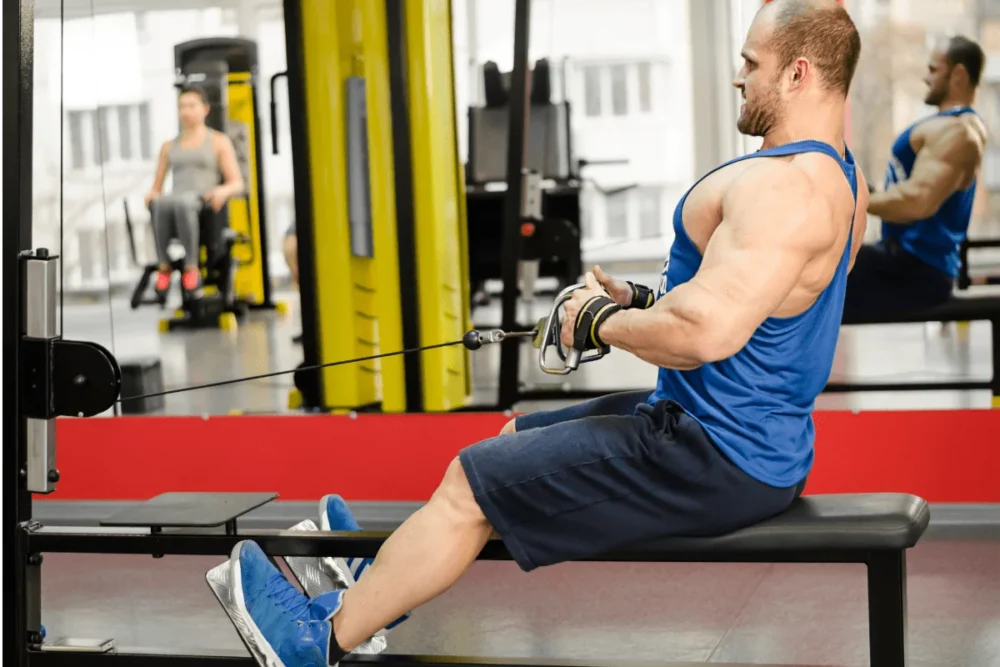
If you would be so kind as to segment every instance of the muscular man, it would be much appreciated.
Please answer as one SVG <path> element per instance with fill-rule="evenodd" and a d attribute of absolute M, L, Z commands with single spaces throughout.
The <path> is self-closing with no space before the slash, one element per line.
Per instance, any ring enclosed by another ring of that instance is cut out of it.
<path fill-rule="evenodd" d="M 876 313 L 902 312 L 929 307 L 949 299 L 960 267 L 960 245 L 964 241 L 971 216 L 977 179 L 986 141 L 986 127 L 971 107 L 986 58 L 977 43 L 958 35 L 932 51 L 925 80 L 928 87 L 925 103 L 938 107 L 938 112 L 906 129 L 894 142 L 883 192 L 872 192 L 867 211 L 883 220 L 882 237 L 878 244 L 862 246 L 849 280 L 844 312 L 845 323 Z"/>
<path fill-rule="evenodd" d="M 658 292 L 603 277 L 606 291 L 592 275 L 567 304 L 563 341 L 620 348 L 660 367 L 655 391 L 610 396 L 566 409 L 520 416 L 497 436 L 466 448 L 451 462 L 431 499 L 394 532 L 354 587 L 304 598 L 251 541 L 240 542 L 230 559 L 235 601 L 252 640 L 276 665 L 332 664 L 397 618 L 446 591 L 465 572 L 492 534 L 500 537 L 522 570 L 599 555 L 623 545 L 670 536 L 703 536 L 727 533 L 784 511 L 801 492 L 813 461 L 813 405 L 831 370 L 849 267 L 863 228 L 867 189 L 843 140 L 846 97 L 860 51 L 860 38 L 846 11 L 833 0 L 778 0 L 759 10 L 742 49 L 745 63 L 734 82 L 745 98 L 738 125 L 740 132 L 763 137 L 762 151 L 724 164 L 699 180 L 679 203 L 674 215 L 675 238 Z"/>
<path fill-rule="evenodd" d="M 182 276 L 182 288 L 190 294 L 196 295 L 202 286 L 199 266 L 199 215 L 206 204 L 218 212 L 230 198 L 243 192 L 244 186 L 232 142 L 225 134 L 209 128 L 204 122 L 210 109 L 203 92 L 193 88 L 181 89 L 178 99 L 178 112 L 181 129 L 179 136 L 162 144 L 153 185 L 144 200 L 153 212 L 152 225 L 156 242 L 159 267 L 155 290 L 162 295 L 169 289 L 172 271 L 167 249 L 174 238 L 178 239 L 185 251 L 185 264 Z M 172 176 L 172 193 L 161 194 L 168 168 Z"/>

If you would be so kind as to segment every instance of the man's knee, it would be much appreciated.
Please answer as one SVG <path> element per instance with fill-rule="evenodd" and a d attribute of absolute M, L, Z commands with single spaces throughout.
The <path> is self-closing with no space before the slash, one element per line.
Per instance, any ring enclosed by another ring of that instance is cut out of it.
<path fill-rule="evenodd" d="M 450 518 L 454 521 L 466 524 L 486 524 L 486 518 L 474 496 L 472 489 L 459 458 L 457 457 L 450 462 L 443 479 L 431 498 L 431 502 L 435 503 L 444 511 L 448 512 Z"/>
<path fill-rule="evenodd" d="M 516 418 L 512 418 L 504 425 L 500 432 L 500 435 L 508 435 L 516 433 Z"/>

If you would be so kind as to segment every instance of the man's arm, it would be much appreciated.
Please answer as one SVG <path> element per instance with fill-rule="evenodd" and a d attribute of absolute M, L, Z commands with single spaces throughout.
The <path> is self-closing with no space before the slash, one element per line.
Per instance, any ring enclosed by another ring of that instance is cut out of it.
<path fill-rule="evenodd" d="M 958 190 L 970 172 L 977 168 L 979 151 L 964 124 L 958 121 L 948 124 L 928 136 L 924 146 L 917 156 L 910 177 L 889 187 L 886 191 L 873 193 L 869 200 L 868 213 L 893 223 L 909 223 L 929 217 L 937 211 L 948 197 Z"/>
<path fill-rule="evenodd" d="M 599 330 L 603 343 L 626 350 L 655 366 L 685 370 L 726 358 L 743 348 L 759 325 L 780 306 L 795 286 L 809 260 L 832 243 L 836 234 L 828 201 L 814 190 L 813 184 L 801 170 L 787 163 L 775 162 L 751 167 L 734 182 L 722 200 L 722 221 L 708 243 L 700 269 L 690 281 L 671 290 L 647 310 L 623 310 L 610 317 Z"/>
<path fill-rule="evenodd" d="M 237 161 L 233 144 L 229 137 L 223 133 L 217 132 L 215 136 L 220 168 L 224 182 L 220 187 L 227 199 L 243 193 L 245 188 L 241 172 Z"/>
<path fill-rule="evenodd" d="M 155 172 L 153 185 L 150 190 L 150 195 L 158 196 L 162 193 L 162 189 L 169 163 L 169 154 L 170 142 L 164 142 L 161 146 L 159 153 L 156 172 Z"/>

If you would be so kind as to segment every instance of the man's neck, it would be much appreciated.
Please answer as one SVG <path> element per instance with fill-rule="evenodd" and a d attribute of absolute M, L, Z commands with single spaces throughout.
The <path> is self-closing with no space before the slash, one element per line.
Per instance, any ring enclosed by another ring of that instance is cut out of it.
<path fill-rule="evenodd" d="M 783 121 L 774 127 L 765 135 L 762 147 L 764 149 L 805 140 L 813 140 L 830 144 L 839 154 L 844 155 L 845 141 L 844 135 L 845 117 L 845 103 L 838 101 L 830 101 L 805 103 L 800 107 L 787 109 Z"/>
<path fill-rule="evenodd" d="M 972 105 L 972 99 L 952 98 L 948 98 L 937 105 L 939 112 L 944 112 L 956 109 L 968 107 Z"/>

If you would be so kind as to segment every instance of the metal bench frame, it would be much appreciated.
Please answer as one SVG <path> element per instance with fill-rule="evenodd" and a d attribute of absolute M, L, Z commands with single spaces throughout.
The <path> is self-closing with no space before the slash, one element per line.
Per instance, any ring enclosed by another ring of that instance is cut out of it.
<path fill-rule="evenodd" d="M 40 586 L 42 553 L 63 553 L 228 556 L 239 540 L 254 539 L 269 556 L 317 556 L 333 554 L 344 557 L 374 556 L 389 534 L 384 532 L 341 533 L 335 532 L 304 533 L 295 531 L 249 530 L 237 534 L 145 533 L 80 533 L 33 524 L 20 524 L 15 545 L 19 596 L 24 596 L 26 605 L 18 608 L 18 627 L 37 627 L 41 617 Z M 725 563 L 863 563 L 867 569 L 870 663 L 872 667 L 906 667 L 907 635 L 906 550 L 870 550 L 858 549 L 747 551 L 703 551 L 692 550 L 651 552 L 643 549 L 624 549 L 590 560 L 598 562 L 632 562 L 655 563 L 686 562 Z M 121 648 L 110 653 L 46 652 L 33 645 L 24 654 L 24 667 L 147 667 L 256 666 L 250 655 L 175 655 L 155 650 L 133 650 Z M 477 667 L 523 665 L 559 665 L 563 663 L 444 656 L 350 656 L 341 662 L 344 667 L 366 664 L 387 665 L 393 667 L 467 665 Z M 479 560 L 512 560 L 501 541 L 492 540 L 481 552 Z M 606 660 L 576 664 L 607 665 Z M 625 660 L 613 664 L 632 664 Z"/>

